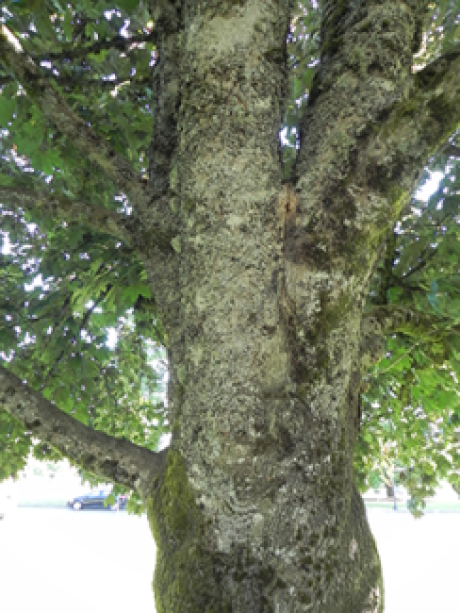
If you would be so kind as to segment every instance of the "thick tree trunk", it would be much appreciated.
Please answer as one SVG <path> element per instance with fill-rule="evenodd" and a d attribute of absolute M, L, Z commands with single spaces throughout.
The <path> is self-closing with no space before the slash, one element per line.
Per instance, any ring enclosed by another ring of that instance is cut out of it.
<path fill-rule="evenodd" d="M 379 558 L 354 481 L 352 463 L 357 427 L 359 372 L 358 362 L 362 299 L 376 254 L 370 255 L 356 277 L 344 274 L 341 260 L 327 272 L 314 261 L 298 261 L 296 252 L 287 248 L 287 238 L 296 231 L 296 191 L 281 184 L 278 136 L 285 94 L 285 41 L 289 25 L 291 0 L 267 2 L 223 3 L 185 3 L 181 44 L 181 92 L 179 149 L 176 169 L 182 228 L 174 249 L 180 253 L 179 270 L 161 285 L 155 265 L 145 256 L 145 265 L 167 322 L 174 312 L 174 325 L 167 326 L 170 374 L 169 403 L 173 434 L 166 467 L 152 485 L 147 509 L 158 553 L 154 584 L 158 613 L 256 613 L 269 612 L 358 613 L 383 611 L 383 593 Z"/>
<path fill-rule="evenodd" d="M 212 492 L 205 492 L 199 497 L 180 454 L 175 451 L 169 455 L 169 463 L 163 476 L 155 482 L 148 508 L 150 520 L 158 551 L 154 582 L 156 606 L 159 613 L 174 612 L 264 613 L 268 612 L 379 613 L 383 610 L 383 588 L 379 558 L 374 540 L 369 530 L 362 498 L 353 486 L 341 496 L 333 492 L 329 498 L 304 477 L 302 484 L 298 471 L 278 471 L 276 462 L 260 457 L 260 462 L 266 462 L 263 474 L 272 474 L 273 478 L 260 476 L 258 492 L 238 498 L 239 488 L 231 488 L 225 500 L 217 501 Z M 279 487 L 283 477 L 295 482 L 297 488 Z M 290 489 L 295 489 L 296 493 L 289 497 Z M 219 509 L 211 513 L 211 505 Z"/>
<path fill-rule="evenodd" d="M 227 611 L 234 613 L 290 612 L 358 613 L 383 611 L 383 590 L 378 553 L 367 522 L 364 505 L 353 481 L 352 459 L 355 425 L 356 395 L 349 393 L 345 364 L 342 373 L 326 369 L 327 376 L 299 397 L 291 385 L 296 356 L 284 340 L 286 323 L 280 321 L 267 332 L 258 314 L 253 322 L 231 318 L 231 300 L 244 290 L 237 286 L 229 290 L 223 306 L 230 311 L 211 321 L 212 306 L 199 330 L 195 327 L 196 315 L 183 325 L 194 330 L 182 352 L 187 357 L 177 368 L 182 372 L 174 401 L 176 409 L 172 444 L 163 473 L 153 482 L 147 509 L 158 553 L 154 585 L 158 613 Z M 249 302 L 252 293 L 248 290 L 240 299 Z M 347 341 L 346 331 L 341 331 L 342 340 Z"/>

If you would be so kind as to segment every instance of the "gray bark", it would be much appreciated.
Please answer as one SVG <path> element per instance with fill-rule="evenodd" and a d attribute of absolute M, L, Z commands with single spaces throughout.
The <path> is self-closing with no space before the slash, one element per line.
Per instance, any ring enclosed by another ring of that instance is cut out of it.
<path fill-rule="evenodd" d="M 180 242 L 177 246 L 178 273 L 174 290 L 157 276 L 156 289 L 168 314 L 179 306 L 175 330 L 166 328 L 171 341 L 169 406 L 174 434 L 163 474 L 154 480 L 147 504 L 158 553 L 154 588 L 159 612 L 231 611 L 237 613 L 276 611 L 352 612 L 383 611 L 383 591 L 379 559 L 353 475 L 352 463 L 358 407 L 359 347 L 362 302 L 377 255 L 364 245 L 348 263 L 331 252 L 335 239 L 299 246 L 302 203 L 320 190 L 304 190 L 301 183 L 311 176 L 299 162 L 300 185 L 282 186 L 278 140 L 286 87 L 285 44 L 292 2 L 272 2 L 208 3 L 208 7 L 184 2 L 180 63 L 181 93 L 177 171 L 181 223 Z"/>

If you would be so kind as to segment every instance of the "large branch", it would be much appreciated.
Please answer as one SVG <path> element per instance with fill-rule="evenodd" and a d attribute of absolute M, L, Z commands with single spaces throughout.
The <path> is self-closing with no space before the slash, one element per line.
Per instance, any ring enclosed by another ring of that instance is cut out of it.
<path fill-rule="evenodd" d="M 53 446 L 73 462 L 89 471 L 102 476 L 109 480 L 129 487 L 143 493 L 155 475 L 159 473 L 165 462 L 166 450 L 156 453 L 125 440 L 115 438 L 86 426 L 61 410 L 30 387 L 14 374 L 0 365 L 0 407 L 19 421 L 37 438 Z"/>
<path fill-rule="evenodd" d="M 0 201 L 18 206 L 25 210 L 32 211 L 37 211 L 48 216 L 68 222 L 77 222 L 87 227 L 91 230 L 111 235 L 119 238 L 139 254 L 146 254 L 157 248 L 170 257 L 174 252 L 171 241 L 177 233 L 176 220 L 168 204 L 166 195 L 160 198 L 161 207 L 149 206 L 148 215 L 141 219 L 136 215 L 126 216 L 96 205 L 71 199 L 61 194 L 41 191 L 33 191 L 27 188 L 19 186 L 6 186 L 0 185 Z M 146 200 L 147 206 L 150 201 Z"/>
<path fill-rule="evenodd" d="M 97 135 L 69 106 L 66 101 L 54 88 L 49 79 L 44 76 L 38 66 L 24 52 L 19 42 L 9 30 L 4 25 L 0 25 L 0 61 L 6 68 L 21 84 L 27 93 L 34 101 L 47 119 L 59 129 L 86 157 L 99 166 L 120 190 L 132 197 L 145 199 L 149 184 L 140 180 L 138 174 L 126 160 L 107 145 L 103 138 Z"/>
<path fill-rule="evenodd" d="M 295 233 L 291 239 L 294 260 L 300 261 L 304 252 L 311 261 L 346 263 L 346 267 L 362 268 L 363 259 L 372 264 L 370 246 L 380 243 L 391 224 L 397 221 L 402 209 L 407 203 L 428 160 L 456 129 L 460 120 L 460 53 L 458 48 L 447 53 L 418 74 L 411 74 L 415 40 L 418 36 L 419 12 L 424 10 L 425 0 L 372 3 L 365 10 L 361 3 L 345 3 L 327 0 L 323 16 L 321 58 L 300 123 L 300 146 L 296 168 L 296 189 L 299 195 Z"/>
<path fill-rule="evenodd" d="M 317 328 L 319 315 L 312 308 L 311 304 L 323 304 L 321 317 L 331 320 L 342 312 L 345 302 L 352 309 L 360 310 L 359 297 L 366 294 L 385 238 L 407 204 L 429 158 L 455 130 L 460 120 L 460 61 L 458 51 L 451 51 L 417 76 L 411 73 L 414 53 L 420 37 L 420 17 L 426 9 L 427 0 L 401 0 L 367 3 L 326 0 L 323 4 L 321 56 L 299 126 L 300 143 L 294 176 L 294 197 L 288 209 L 292 219 L 286 222 L 284 253 L 286 260 L 286 295 L 293 305 L 298 321 L 313 330 Z"/>
<path fill-rule="evenodd" d="M 40 191 L 33 191 L 26 188 L 0 185 L 0 201 L 20 207 L 25 210 L 32 212 L 36 211 L 47 216 L 69 222 L 77 222 L 94 231 L 105 233 L 118 237 L 129 245 L 135 245 L 136 240 L 136 228 L 133 222 L 133 218 L 114 212 L 102 207 L 80 201 L 75 201 L 62 195 Z"/>
<path fill-rule="evenodd" d="M 405 99 L 414 86 L 410 70 L 418 28 L 418 13 L 427 0 L 399 0 L 367 3 L 324 0 L 322 10 L 320 62 L 316 70 L 299 126 L 300 143 L 294 175 L 294 197 L 286 210 L 292 218 L 286 222 L 284 252 L 286 263 L 286 293 L 298 320 L 297 326 L 316 330 L 323 320 L 327 329 L 332 330 L 331 321 L 344 322 L 342 315 L 346 303 L 350 320 L 359 321 L 362 304 L 360 297 L 366 295 L 387 234 L 398 218 L 406 203 L 398 186 L 388 185 L 386 169 L 391 159 L 381 142 L 380 127 L 396 104 Z"/>
<path fill-rule="evenodd" d="M 180 177 L 178 173 L 179 140 L 178 115 L 181 97 L 181 91 L 179 82 L 181 45 L 180 39 L 181 25 L 181 13 L 171 0 L 149 0 L 149 10 L 155 25 L 153 35 L 156 36 L 157 58 L 152 77 L 153 103 L 153 114 L 155 118 L 148 154 L 149 162 L 149 179 L 154 195 L 168 192 L 171 197 L 169 210 L 177 210 L 180 216 L 179 193 Z M 158 265 L 152 265 L 151 257 L 143 260 L 151 287 L 155 288 L 155 296 L 159 309 L 159 313 L 168 342 L 169 348 L 175 343 L 171 340 L 175 331 L 180 330 L 180 258 L 164 258 Z M 151 206 L 139 206 L 140 219 L 150 220 Z M 181 229 L 178 223 L 177 235 L 180 235 Z M 170 382 L 170 387 L 174 386 L 174 382 Z"/>
<path fill-rule="evenodd" d="M 460 45 L 437 59 L 413 76 L 411 94 L 395 104 L 377 129 L 367 148 L 360 154 L 361 162 L 365 159 L 369 172 L 380 173 L 379 186 L 391 200 L 391 194 L 395 200 L 408 201 L 411 195 L 416 188 L 424 168 L 430 159 L 460 126 Z"/>
<path fill-rule="evenodd" d="M 145 88 L 151 85 L 151 76 L 140 76 L 137 74 L 127 77 L 111 80 L 103 80 L 100 78 L 89 77 L 88 73 L 78 74 L 63 74 L 62 71 L 57 75 L 50 71 L 43 72 L 43 76 L 50 81 L 54 81 L 66 91 L 75 90 L 87 92 L 88 88 L 94 91 L 98 89 L 101 90 L 125 89 L 128 85 L 128 94 L 134 97 L 137 93 L 139 97 L 145 96 Z M 16 81 L 15 77 L 8 75 L 4 75 L 0 74 L 0 87 Z"/>
<path fill-rule="evenodd" d="M 153 32 L 157 43 L 157 61 L 154 69 L 152 82 L 153 98 L 153 114 L 155 118 L 149 152 L 149 178 L 156 192 L 160 193 L 165 190 L 170 183 L 170 175 L 178 149 L 178 113 L 180 102 L 180 87 L 179 80 L 180 57 L 179 22 L 176 10 L 167 2 L 156 3 L 150 10 L 155 20 L 155 28 Z"/>

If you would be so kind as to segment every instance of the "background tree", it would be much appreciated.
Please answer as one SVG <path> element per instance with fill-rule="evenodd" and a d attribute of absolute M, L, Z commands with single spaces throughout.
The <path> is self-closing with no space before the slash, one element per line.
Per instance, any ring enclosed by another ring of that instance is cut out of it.
<path fill-rule="evenodd" d="M 120 491 L 133 490 L 133 510 L 147 509 L 158 549 L 155 589 L 158 611 L 283 611 L 382 611 L 383 599 L 380 565 L 356 485 L 365 490 L 387 442 L 412 497 L 411 510 L 417 515 L 441 477 L 459 487 L 459 178 L 460 56 L 456 2 L 289 2 L 87 1 L 67 3 L 8 0 L 2 4 L 0 42 L 0 196 L 4 245 L 2 260 L 0 398 L 0 479 L 18 473 L 32 445 L 38 458 L 64 454 L 87 475 L 112 480 Z M 155 397 L 159 380 L 148 362 L 166 348 L 170 377 L 167 407 Z M 425 203 L 416 192 L 434 170 L 443 173 L 438 189 Z M 157 453 L 159 437 L 172 426 L 171 448 Z M 110 327 L 118 331 L 117 347 L 106 346 Z"/>

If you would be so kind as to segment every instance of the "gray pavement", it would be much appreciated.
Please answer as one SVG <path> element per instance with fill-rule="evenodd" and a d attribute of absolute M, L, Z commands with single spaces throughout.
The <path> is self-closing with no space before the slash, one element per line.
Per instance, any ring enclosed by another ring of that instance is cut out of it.
<path fill-rule="evenodd" d="M 460 581 L 459 566 L 460 544 L 460 514 L 448 513 L 430 513 L 417 520 L 407 513 L 397 513 L 368 508 L 367 513 L 372 531 L 376 540 L 383 567 L 386 613 L 460 613 Z"/>
<path fill-rule="evenodd" d="M 50 613 L 95 613 L 101 611 L 109 613 L 125 613 L 130 610 L 139 613 L 155 613 L 151 586 L 156 552 L 146 517 L 131 516 L 124 512 L 114 512 L 103 510 L 88 510 L 77 512 L 67 509 L 56 509 L 18 508 L 15 515 L 0 522 L 0 612 L 5 613 L 28 613 L 34 611 Z"/>
<path fill-rule="evenodd" d="M 75 512 L 65 509 L 18 508 L 14 516 L 0 522 L 0 611 L 7 613 L 28 613 L 32 611 L 51 613 L 95 613 L 100 610 L 112 613 L 156 613 L 151 588 L 155 559 L 155 546 L 145 517 L 129 516 L 126 512 L 90 511 Z M 383 562 L 386 597 L 386 613 L 460 613 L 460 583 L 458 569 L 460 546 L 460 514 L 430 514 L 417 521 L 405 513 L 392 513 L 370 508 L 368 516 Z"/>

